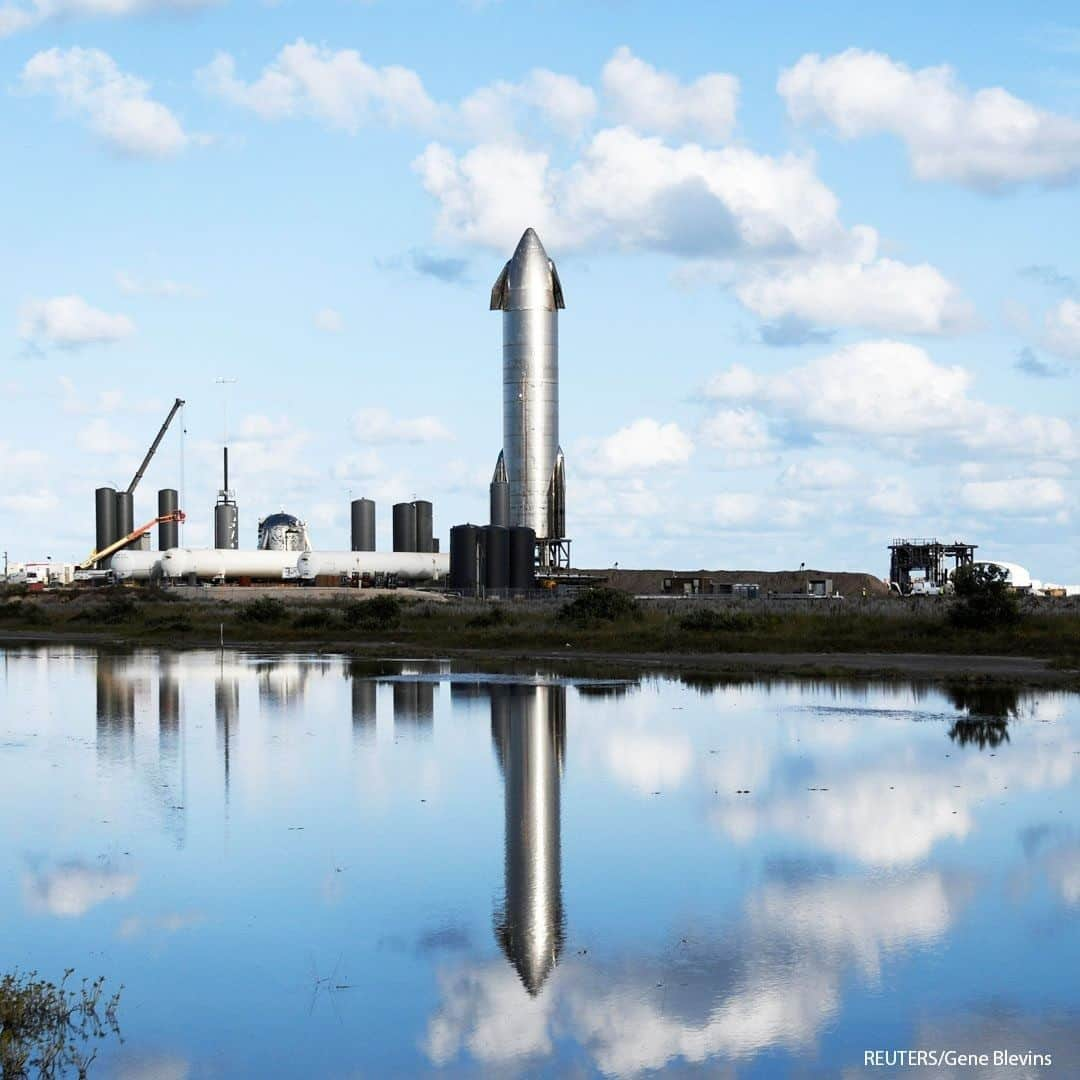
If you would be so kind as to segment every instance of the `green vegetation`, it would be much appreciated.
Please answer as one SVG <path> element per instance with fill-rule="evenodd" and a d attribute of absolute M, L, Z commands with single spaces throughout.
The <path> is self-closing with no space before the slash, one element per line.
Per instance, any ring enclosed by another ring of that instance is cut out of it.
<path fill-rule="evenodd" d="M 75 638 L 91 634 L 107 640 L 174 645 L 217 645 L 221 634 L 229 645 L 268 645 L 296 643 L 344 649 L 385 648 L 392 638 L 394 649 L 447 652 L 459 649 L 504 655 L 596 653 L 615 657 L 648 654 L 710 658 L 729 653 L 909 653 L 1031 656 L 1051 658 L 1057 670 L 1080 668 L 1080 607 L 1072 603 L 1022 601 L 1019 621 L 1003 614 L 995 585 L 987 602 L 981 592 L 909 602 L 899 598 L 829 605 L 750 603 L 670 602 L 655 606 L 610 589 L 592 588 L 571 599 L 484 602 L 348 592 L 334 599 L 308 597 L 303 589 L 284 589 L 279 596 L 259 595 L 241 602 L 219 600 L 210 588 L 187 600 L 136 588 L 32 595 L 0 602 L 0 631 Z"/>
<path fill-rule="evenodd" d="M 282 622 L 288 616 L 288 609 L 283 601 L 270 597 L 262 596 L 239 606 L 238 617 L 243 621 L 261 624 L 269 624 Z"/>
<path fill-rule="evenodd" d="M 640 618 L 642 612 L 637 602 L 626 592 L 603 586 L 598 586 L 587 589 L 560 608 L 557 616 L 560 621 L 586 626 L 600 622 L 617 622 Z"/>
<path fill-rule="evenodd" d="M 713 633 L 724 631 L 750 631 L 755 625 L 755 617 L 747 612 L 726 610 L 720 610 L 713 608 L 697 608 L 679 620 L 680 629 L 690 632 Z"/>
<path fill-rule="evenodd" d="M 366 600 L 349 602 L 345 607 L 344 620 L 347 627 L 355 629 L 385 630 L 396 626 L 400 620 L 402 612 L 402 604 L 398 598 L 390 595 L 382 594 Z"/>
<path fill-rule="evenodd" d="M 6 1080 L 19 1080 L 33 1076 L 46 1080 L 74 1074 L 84 1079 L 97 1054 L 97 1043 L 111 1035 L 119 1037 L 117 1018 L 119 992 L 110 998 L 105 997 L 104 980 L 82 981 L 78 988 L 69 988 L 68 982 L 74 971 L 68 970 L 58 984 L 38 978 L 36 972 L 21 974 L 17 972 L 0 977 L 0 1075 Z"/>
<path fill-rule="evenodd" d="M 1007 585 L 1008 572 L 991 562 L 959 568 L 953 578 L 956 599 L 949 611 L 950 622 L 956 627 L 979 630 L 988 630 L 1016 625 L 1022 619 L 1017 595 Z"/>

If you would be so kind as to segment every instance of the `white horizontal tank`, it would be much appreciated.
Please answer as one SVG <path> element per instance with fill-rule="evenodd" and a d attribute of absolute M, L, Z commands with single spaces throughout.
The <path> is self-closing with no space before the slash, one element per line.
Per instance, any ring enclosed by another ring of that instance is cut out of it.
<path fill-rule="evenodd" d="M 394 575 L 400 580 L 413 581 L 438 581 L 449 575 L 449 553 L 338 551 L 324 552 L 312 551 L 301 554 L 296 564 L 301 581 L 312 581 L 321 576 L 341 576 L 385 574 Z"/>
<path fill-rule="evenodd" d="M 163 576 L 171 580 L 182 580 L 192 575 L 201 581 L 249 579 L 281 581 L 285 576 L 285 572 L 296 568 L 298 553 L 294 551 L 220 549 L 194 549 L 174 548 L 160 555 Z"/>
<path fill-rule="evenodd" d="M 162 557 L 160 552 L 125 549 L 118 552 L 112 557 L 110 567 L 116 579 L 120 581 L 128 580 L 145 581 L 149 580 L 153 577 Z"/>

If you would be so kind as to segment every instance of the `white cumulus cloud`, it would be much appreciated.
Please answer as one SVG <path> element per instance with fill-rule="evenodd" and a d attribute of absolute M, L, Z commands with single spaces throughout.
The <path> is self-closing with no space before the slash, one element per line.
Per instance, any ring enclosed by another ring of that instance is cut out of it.
<path fill-rule="evenodd" d="M 626 127 L 602 130 L 592 137 L 578 161 L 566 169 L 553 169 L 547 152 L 497 144 L 481 144 L 460 155 L 440 144 L 431 144 L 414 163 L 426 189 L 439 203 L 438 229 L 448 238 L 503 249 L 520 235 L 522 221 L 529 221 L 554 248 L 590 247 L 654 249 L 684 255 L 732 256 L 851 250 L 856 242 L 838 221 L 836 196 L 815 175 L 812 159 L 792 154 L 772 158 L 735 145 L 712 150 L 691 142 L 674 148 Z"/>
<path fill-rule="evenodd" d="M 44 514 L 56 510 L 60 503 L 59 499 L 56 494 L 46 488 L 40 488 L 35 491 L 0 495 L 0 508 L 15 514 L 21 514 L 29 516 Z"/>
<path fill-rule="evenodd" d="M 726 139 L 734 127 L 740 82 L 730 74 L 710 73 L 687 85 L 633 55 L 628 46 L 619 47 L 603 69 L 602 81 L 609 108 L 616 121 L 645 132 L 670 136 L 701 137 L 708 141 L 718 142 Z"/>
<path fill-rule="evenodd" d="M 93 307 L 80 296 L 70 295 L 26 303 L 21 312 L 19 334 L 24 339 L 65 347 L 117 342 L 135 333 L 135 325 L 127 316 L 109 313 Z"/>
<path fill-rule="evenodd" d="M 80 917 L 99 904 L 111 899 L 126 899 L 134 893 L 138 882 L 137 875 L 106 867 L 99 867 L 79 862 L 72 862 L 59 865 L 50 870 L 29 870 L 23 876 L 23 891 L 27 906 L 31 911 L 47 913 L 55 917 L 66 918 Z"/>
<path fill-rule="evenodd" d="M 386 409 L 374 407 L 359 410 L 353 417 L 353 433 L 358 442 L 372 444 L 403 443 L 427 443 L 451 438 L 451 434 L 442 422 L 434 416 L 424 416 L 413 418 L 396 418 Z"/>
<path fill-rule="evenodd" d="M 95 136 L 111 149 L 132 157 L 161 158 L 173 156 L 184 150 L 191 140 L 174 114 L 166 107 L 149 96 L 149 83 L 121 71 L 111 56 L 100 50 L 74 47 L 66 50 L 55 48 L 35 54 L 24 66 L 21 77 L 21 88 L 32 93 L 52 94 L 66 110 L 84 118 Z"/>
<path fill-rule="evenodd" d="M 10 3 L 0 7 L 0 38 L 4 37 L 47 21 L 80 16 L 92 16 L 114 17 L 172 11 L 190 11 L 215 5 L 221 0 L 29 0 L 23 3 Z"/>
<path fill-rule="evenodd" d="M 81 452 L 98 455 L 121 453 L 127 453 L 135 449 L 131 439 L 115 430 L 104 417 L 99 417 L 77 432 L 75 439 L 76 446 Z"/>
<path fill-rule="evenodd" d="M 1080 302 L 1072 299 L 1065 299 L 1047 313 L 1044 328 L 1044 344 L 1046 348 L 1071 361 L 1080 362 Z"/>
<path fill-rule="evenodd" d="M 666 466 L 684 465 L 693 454 L 693 441 L 675 422 L 663 424 L 651 418 L 640 418 L 599 442 L 589 457 L 592 471 L 603 474 L 618 474 Z"/>
<path fill-rule="evenodd" d="M 418 73 L 397 65 L 378 68 L 366 63 L 357 51 L 351 49 L 335 50 L 311 44 L 301 38 L 286 46 L 253 82 L 245 82 L 237 75 L 235 59 L 229 53 L 219 53 L 197 75 L 197 81 L 206 91 L 268 119 L 309 115 L 333 127 L 353 132 L 374 120 L 392 126 L 431 128 L 439 124 L 441 107 L 429 96 Z"/>
<path fill-rule="evenodd" d="M 778 374 L 758 374 L 737 363 L 712 378 L 704 389 L 707 397 L 721 401 L 749 405 L 777 414 L 814 433 L 845 433 L 875 440 L 908 439 L 933 436 L 938 444 L 955 443 L 962 447 L 1035 458 L 1071 460 L 1078 454 L 1078 440 L 1071 423 L 1060 417 L 1021 413 L 1011 407 L 988 404 L 969 396 L 974 379 L 970 370 L 958 365 L 948 367 L 935 363 L 924 348 L 888 340 L 857 343 Z"/>
<path fill-rule="evenodd" d="M 804 323 L 837 327 L 859 326 L 887 333 L 941 334 L 961 330 L 972 322 L 973 311 L 958 289 L 934 267 L 926 263 L 911 265 L 867 253 L 869 257 L 840 261 L 827 259 L 793 267 L 757 271 L 737 286 L 736 295 L 746 307 L 764 320 L 794 319 Z"/>
<path fill-rule="evenodd" d="M 905 143 L 916 175 L 921 179 L 952 180 L 977 188 L 999 188 L 1029 181 L 1056 183 L 1074 180 L 1080 173 L 1080 122 L 1040 109 L 996 86 L 972 91 L 962 85 L 948 65 L 914 70 L 884 54 L 854 48 L 829 57 L 809 53 L 780 75 L 778 86 L 794 122 L 828 123 L 845 139 L 886 132 L 898 136 Z"/>
<path fill-rule="evenodd" d="M 781 486 L 789 490 L 832 490 L 848 487 L 859 478 L 859 471 L 848 461 L 837 458 L 823 458 L 809 457 L 794 462 L 786 467 L 779 478 Z"/>
<path fill-rule="evenodd" d="M 962 485 L 960 491 L 961 500 L 964 505 L 974 510 L 1016 515 L 1035 515 L 1060 509 L 1067 503 L 1066 491 L 1058 480 L 1048 477 L 1026 477 L 997 480 L 973 481 Z"/>

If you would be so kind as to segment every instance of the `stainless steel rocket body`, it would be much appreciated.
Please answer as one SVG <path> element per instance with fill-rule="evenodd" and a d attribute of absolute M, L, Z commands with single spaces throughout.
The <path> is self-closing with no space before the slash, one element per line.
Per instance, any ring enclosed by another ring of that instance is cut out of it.
<path fill-rule="evenodd" d="M 503 311 L 503 450 L 509 489 L 509 524 L 534 528 L 538 539 L 562 535 L 555 507 L 563 502 L 554 489 L 563 475 L 555 466 L 560 456 L 558 421 L 558 311 L 564 304 L 558 273 L 535 232 L 528 228 L 492 290 L 491 309 Z"/>
<path fill-rule="evenodd" d="M 561 886 L 561 778 L 565 740 L 565 686 L 514 686 L 492 693 L 492 726 L 504 771 L 505 793 L 505 903 L 496 917 L 496 929 L 501 944 L 529 992 L 536 995 L 561 955 L 565 930 Z"/>

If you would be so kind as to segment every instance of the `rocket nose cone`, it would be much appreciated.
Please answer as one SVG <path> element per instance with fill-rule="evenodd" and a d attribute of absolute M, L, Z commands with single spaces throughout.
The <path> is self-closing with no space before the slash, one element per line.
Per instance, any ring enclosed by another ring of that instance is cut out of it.
<path fill-rule="evenodd" d="M 528 258 L 534 253 L 546 260 L 547 254 L 537 232 L 530 226 L 523 233 L 515 250 L 513 259 Z"/>
<path fill-rule="evenodd" d="M 541 290 L 551 290 L 551 263 L 541 241 L 533 229 L 529 228 L 523 234 L 516 248 L 509 265 L 509 283 L 511 288 L 535 288 Z"/>

